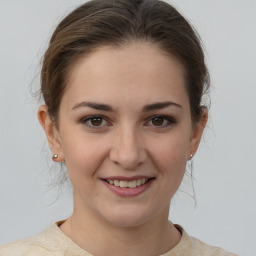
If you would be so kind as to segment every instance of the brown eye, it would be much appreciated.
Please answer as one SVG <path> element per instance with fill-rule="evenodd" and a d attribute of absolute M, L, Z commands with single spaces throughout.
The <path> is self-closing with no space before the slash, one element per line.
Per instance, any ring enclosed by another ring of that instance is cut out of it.
<path fill-rule="evenodd" d="M 151 126 L 157 128 L 166 128 L 170 127 L 176 123 L 176 121 L 173 117 L 160 115 L 154 115 L 156 116 L 152 116 L 145 125 L 147 126 Z"/>
<path fill-rule="evenodd" d="M 96 118 L 91 118 L 90 121 L 91 125 L 94 126 L 101 126 L 103 122 L 103 119 L 100 117 L 94 117 Z"/>
<path fill-rule="evenodd" d="M 162 126 L 164 122 L 164 118 L 160 117 L 154 117 L 152 120 L 152 124 L 155 126 Z"/>
<path fill-rule="evenodd" d="M 88 127 L 93 129 L 93 128 L 97 129 L 95 128 L 102 128 L 106 126 L 109 126 L 110 124 L 104 117 L 100 116 L 95 115 L 97 116 L 90 116 L 83 118 L 80 122 L 84 125 Z"/>

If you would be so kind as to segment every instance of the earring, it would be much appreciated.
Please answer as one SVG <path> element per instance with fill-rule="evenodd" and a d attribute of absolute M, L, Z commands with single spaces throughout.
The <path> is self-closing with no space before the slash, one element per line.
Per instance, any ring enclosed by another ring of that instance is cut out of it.
<path fill-rule="evenodd" d="M 191 153 L 189 161 L 190 160 L 192 160 L 193 156 Z"/>
<path fill-rule="evenodd" d="M 58 154 L 54 154 L 52 157 L 53 162 L 54 161 L 58 158 Z"/>

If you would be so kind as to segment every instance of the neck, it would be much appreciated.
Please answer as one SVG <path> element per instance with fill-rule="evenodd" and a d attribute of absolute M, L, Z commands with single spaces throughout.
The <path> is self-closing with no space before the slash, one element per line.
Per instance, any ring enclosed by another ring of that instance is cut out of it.
<path fill-rule="evenodd" d="M 74 241 L 80 247 L 94 255 L 100 255 L 104 256 L 111 255 L 124 255 L 122 256 L 135 255 L 145 256 L 154 255 L 160 255 L 172 249 L 179 241 L 181 237 L 179 232 L 172 223 L 168 221 L 169 207 L 149 221 L 145 223 L 136 226 L 122 227 L 112 225 L 88 210 L 81 211 L 79 207 L 79 211 L 75 206 L 72 216 L 65 221 L 61 226 L 62 231 Z"/>

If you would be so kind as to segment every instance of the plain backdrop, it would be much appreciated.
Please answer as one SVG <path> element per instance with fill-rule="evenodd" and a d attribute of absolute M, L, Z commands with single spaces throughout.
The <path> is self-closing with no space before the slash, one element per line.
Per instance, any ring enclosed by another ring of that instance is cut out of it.
<path fill-rule="evenodd" d="M 173 199 L 170 214 L 170 220 L 183 226 L 189 234 L 209 243 L 246 256 L 256 255 L 255 231 L 256 227 L 256 172 L 255 168 L 256 148 L 256 38 L 256 0 L 218 0 L 212 1 L 198 0 L 177 0 L 171 1 L 190 21 L 198 31 L 203 41 L 212 82 L 210 121 L 199 150 L 193 161 L 194 166 L 193 173 L 197 207 L 187 193 L 192 193 L 191 184 L 187 178 Z M 30 94 L 30 89 L 35 90 L 39 83 L 40 60 L 55 26 L 64 16 L 84 1 L 64 0 L 46 0 L 42 1 L 28 0 L 0 0 L 0 244 L 35 234 L 58 220 L 66 218 L 72 213 L 72 190 L 66 187 L 58 199 L 58 190 L 49 187 L 49 169 L 53 170 L 43 132 L 37 121 L 36 114 L 38 103 Z"/>

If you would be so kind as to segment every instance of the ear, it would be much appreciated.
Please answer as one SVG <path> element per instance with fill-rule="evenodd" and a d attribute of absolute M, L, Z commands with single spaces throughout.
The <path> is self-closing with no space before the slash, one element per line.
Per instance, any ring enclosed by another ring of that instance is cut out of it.
<path fill-rule="evenodd" d="M 194 156 L 197 150 L 201 140 L 202 135 L 208 119 L 208 110 L 206 107 L 202 107 L 202 112 L 201 117 L 199 121 L 193 125 L 193 127 L 190 140 L 190 146 L 188 160 L 192 159 L 191 158 L 191 155 Z"/>
<path fill-rule="evenodd" d="M 60 162 L 64 161 L 64 157 L 61 144 L 60 137 L 57 129 L 50 117 L 48 113 L 48 107 L 45 105 L 41 105 L 38 109 L 37 113 L 38 119 L 41 125 L 45 132 L 48 142 L 48 144 L 52 152 L 52 156 L 56 154 L 58 154 L 58 157 L 52 159 L 56 162 Z"/>

